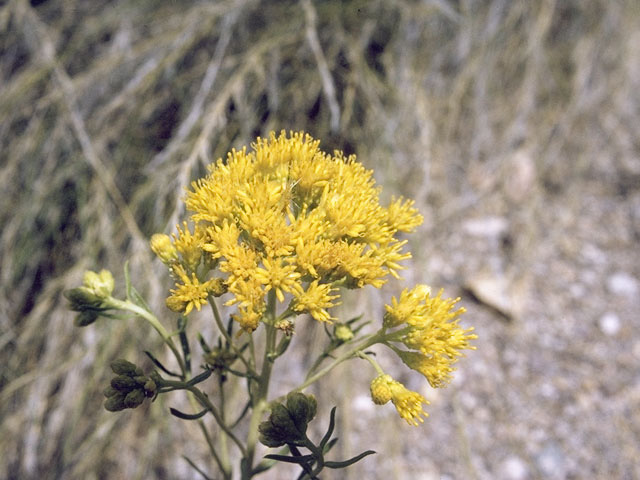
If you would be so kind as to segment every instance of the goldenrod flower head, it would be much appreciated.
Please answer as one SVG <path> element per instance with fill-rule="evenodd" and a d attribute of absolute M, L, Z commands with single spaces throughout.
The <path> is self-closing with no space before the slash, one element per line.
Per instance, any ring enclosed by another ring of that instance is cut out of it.
<path fill-rule="evenodd" d="M 180 254 L 184 265 L 191 271 L 195 271 L 200 263 L 203 251 L 203 248 L 205 233 L 201 227 L 197 225 L 196 226 L 193 233 L 191 233 L 188 227 L 187 222 L 183 222 L 183 229 L 177 226 L 177 235 L 173 233 L 174 244 L 175 248 Z"/>
<path fill-rule="evenodd" d="M 176 284 L 176 288 L 171 291 L 172 295 L 167 298 L 166 305 L 172 310 L 178 312 L 183 312 L 187 316 L 195 306 L 198 311 L 206 303 L 209 295 L 219 296 L 226 291 L 226 287 L 221 279 L 211 279 L 201 283 L 194 272 L 190 278 L 181 265 L 173 265 L 172 272 L 179 280 Z"/>
<path fill-rule="evenodd" d="M 332 290 L 331 284 L 320 284 L 317 280 L 313 280 L 307 287 L 305 291 L 295 291 L 294 295 L 293 310 L 297 312 L 302 312 L 309 313 L 315 319 L 319 321 L 330 321 L 332 319 L 326 309 L 337 305 L 332 301 L 340 296 L 331 294 Z"/>
<path fill-rule="evenodd" d="M 421 321 L 426 315 L 428 311 L 426 302 L 431 290 L 427 285 L 420 284 L 410 290 L 404 289 L 401 293 L 399 300 L 392 296 L 392 305 L 385 305 L 386 312 L 384 316 L 384 325 L 388 328 L 392 328 L 404 323 L 412 324 Z"/>
<path fill-rule="evenodd" d="M 237 303 L 242 310 L 237 317 L 248 330 L 257 327 L 256 316 L 264 311 L 264 295 L 273 290 L 279 302 L 291 302 L 290 311 L 306 313 L 321 321 L 331 320 L 328 310 L 338 303 L 337 285 L 358 288 L 371 285 L 379 289 L 385 282 L 387 275 L 397 276 L 401 261 L 411 256 L 402 250 L 406 242 L 396 239 L 397 232 L 409 232 L 422 222 L 422 218 L 409 201 L 394 198 L 387 208 L 379 203 L 379 190 L 370 171 L 356 161 L 354 156 L 345 157 L 340 151 L 330 155 L 320 151 L 318 141 L 303 133 L 272 133 L 265 138 L 258 138 L 250 149 L 232 150 L 226 157 L 209 166 L 209 175 L 193 183 L 184 200 L 195 228 L 192 235 L 186 227 L 173 238 L 187 271 L 198 274 L 201 252 L 205 259 L 204 265 L 214 264 L 223 273 L 230 294 L 234 296 L 227 304 Z M 184 286 L 171 302 L 188 299 Z M 196 296 L 192 306 L 200 304 L 199 290 L 189 289 Z"/>
<path fill-rule="evenodd" d="M 419 285 L 410 291 L 405 289 L 401 294 L 399 301 L 392 297 L 392 306 L 387 305 L 383 324 L 388 328 L 403 327 L 391 341 L 400 342 L 412 351 L 400 350 L 394 346 L 394 350 L 408 367 L 423 374 L 433 387 L 442 387 L 448 383 L 454 370 L 452 366 L 462 354 L 460 350 L 476 348 L 468 343 L 477 336 L 472 334 L 473 328 L 463 329 L 458 324 L 458 318 L 465 310 L 461 308 L 454 310 L 455 305 L 460 299 L 442 299 L 442 289 L 436 297 L 431 297 L 429 286 Z"/>
<path fill-rule="evenodd" d="M 411 425 L 417 426 L 424 421 L 422 416 L 426 417 L 428 414 L 423 410 L 422 405 L 429 402 L 420 394 L 407 389 L 403 384 L 393 379 L 390 375 L 382 374 L 375 378 L 371 383 L 370 388 L 373 401 L 379 405 L 385 404 L 392 401 L 400 416 L 404 419 Z"/>

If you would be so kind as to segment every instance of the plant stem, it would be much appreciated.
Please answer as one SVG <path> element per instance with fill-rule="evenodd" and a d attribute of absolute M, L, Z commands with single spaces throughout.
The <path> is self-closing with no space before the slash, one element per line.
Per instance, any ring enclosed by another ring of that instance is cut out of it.
<path fill-rule="evenodd" d="M 347 351 L 334 360 L 332 363 L 314 375 L 304 381 L 305 382 L 301 385 L 292 391 L 296 392 L 301 391 L 328 373 L 334 368 L 343 362 L 351 358 L 359 352 L 377 343 L 380 343 L 385 338 L 384 331 L 380 330 L 363 339 L 358 345 Z"/>
<path fill-rule="evenodd" d="M 269 384 L 272 368 L 275 358 L 273 358 L 274 350 L 276 341 L 277 331 L 273 325 L 276 315 L 276 298 L 274 290 L 269 291 L 267 311 L 264 320 L 266 331 L 265 346 L 261 372 L 258 378 L 258 388 L 252 396 L 252 411 L 247 438 L 246 452 L 242 461 L 241 476 L 242 480 L 249 480 L 253 475 L 253 464 L 256 446 L 259 436 L 259 432 L 258 427 L 262 418 L 263 413 L 266 409 L 268 405 L 266 399 L 268 394 Z"/>
<path fill-rule="evenodd" d="M 133 303 L 129 301 L 122 301 L 111 297 L 108 302 L 116 308 L 129 311 L 144 319 L 159 333 L 163 340 L 171 350 L 179 364 L 182 371 L 186 373 L 186 366 L 183 359 L 175 345 L 169 333 L 160 322 L 155 315 Z"/>

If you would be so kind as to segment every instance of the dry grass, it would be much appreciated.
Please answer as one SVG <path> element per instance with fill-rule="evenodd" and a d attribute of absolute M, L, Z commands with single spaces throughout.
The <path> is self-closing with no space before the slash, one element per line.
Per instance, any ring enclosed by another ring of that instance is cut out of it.
<path fill-rule="evenodd" d="M 427 426 L 409 433 L 384 411 L 362 410 L 355 390 L 329 396 L 329 402 L 340 402 L 353 435 L 342 435 L 345 451 L 361 451 L 360 439 L 385 431 L 399 441 L 376 440 L 376 450 L 393 454 L 391 463 L 381 454 L 352 469 L 353 478 L 431 478 L 441 474 L 465 478 L 640 478 L 637 463 L 640 428 L 637 365 L 640 346 L 628 332 L 638 331 L 637 245 L 640 234 L 640 8 L 635 0 L 490 1 L 403 1 L 199 2 L 51 0 L 0 2 L 0 217 L 0 475 L 9 478 L 187 478 L 193 475 L 179 455 L 185 451 L 200 453 L 197 434 L 164 416 L 162 405 L 117 416 L 103 411 L 100 391 L 108 376 L 107 362 L 122 355 L 141 360 L 140 345 L 151 349 L 146 330 L 136 331 L 131 324 L 102 322 L 89 330 L 76 330 L 59 294 L 79 282 L 85 268 L 110 268 L 121 279 L 122 263 L 129 258 L 135 283 L 159 309 L 167 283 L 147 281 L 164 275 L 147 250 L 146 239 L 155 231 L 168 231 L 181 217 L 180 193 L 212 160 L 270 130 L 305 130 L 323 141 L 322 148 L 352 151 L 375 172 L 385 191 L 415 198 L 428 221 L 413 242 L 414 261 L 404 277 L 483 294 L 481 278 L 507 280 L 508 321 L 472 301 L 469 316 L 480 332 L 479 349 L 461 367 L 462 381 L 435 396 Z M 608 337 L 598 329 L 598 318 L 611 311 L 619 317 L 623 330 Z M 384 301 L 374 291 L 356 306 L 376 313 Z M 601 286 L 621 271 L 628 287 Z M 490 292 L 482 302 L 490 307 L 499 301 Z M 497 232 L 487 219 L 499 219 Z"/>

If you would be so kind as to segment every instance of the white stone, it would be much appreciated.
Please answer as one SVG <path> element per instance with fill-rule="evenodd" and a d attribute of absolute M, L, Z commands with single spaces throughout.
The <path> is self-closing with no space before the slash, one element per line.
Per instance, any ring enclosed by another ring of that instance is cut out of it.
<path fill-rule="evenodd" d="M 501 473 L 503 478 L 510 480 L 523 480 L 528 477 L 529 471 L 527 464 L 518 456 L 512 455 L 505 459 L 502 463 L 500 467 Z"/>
<path fill-rule="evenodd" d="M 484 217 L 465 221 L 463 227 L 466 232 L 471 235 L 481 237 L 498 237 L 504 234 L 508 228 L 508 222 L 504 217 L 488 216 L 489 217 Z"/>
<path fill-rule="evenodd" d="M 600 329 L 605 335 L 610 336 L 615 336 L 619 332 L 621 327 L 621 323 L 620 319 L 617 314 L 611 312 L 607 312 L 599 319 L 598 324 Z"/>
<path fill-rule="evenodd" d="M 623 271 L 619 271 L 611 275 L 607 280 L 607 287 L 610 292 L 614 294 L 632 297 L 638 293 L 638 283 L 637 279 L 628 273 Z"/>

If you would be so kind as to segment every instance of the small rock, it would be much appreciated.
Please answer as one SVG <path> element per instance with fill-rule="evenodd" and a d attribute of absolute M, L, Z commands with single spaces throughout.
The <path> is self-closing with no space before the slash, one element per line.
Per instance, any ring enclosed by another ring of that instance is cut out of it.
<path fill-rule="evenodd" d="M 632 297 L 638 293 L 638 283 L 637 279 L 626 272 L 620 271 L 611 275 L 607 280 L 607 287 L 610 292 L 617 295 Z"/>
<path fill-rule="evenodd" d="M 566 478 L 565 454 L 555 442 L 553 442 L 546 445 L 536 457 L 537 466 L 543 474 L 545 478 L 554 479 L 562 479 Z"/>
<path fill-rule="evenodd" d="M 611 312 L 606 313 L 599 319 L 598 324 L 600 329 L 605 335 L 610 336 L 615 336 L 619 331 L 621 327 L 621 323 L 620 319 L 617 314 Z"/>
<path fill-rule="evenodd" d="M 463 228 L 468 234 L 479 237 L 494 237 L 494 238 L 502 236 L 507 232 L 508 226 L 508 221 L 503 217 L 489 216 L 481 218 L 471 219 L 464 222 Z"/>
<path fill-rule="evenodd" d="M 502 478 L 513 480 L 523 480 L 528 477 L 529 470 L 527 465 L 519 456 L 512 455 L 505 459 L 502 463 L 500 467 L 502 474 Z"/>
<path fill-rule="evenodd" d="M 496 311 L 509 320 L 513 319 L 514 314 L 512 298 L 511 298 L 507 281 L 504 276 L 497 276 L 487 273 L 483 273 L 475 276 L 468 281 L 465 287 L 478 301 Z"/>

